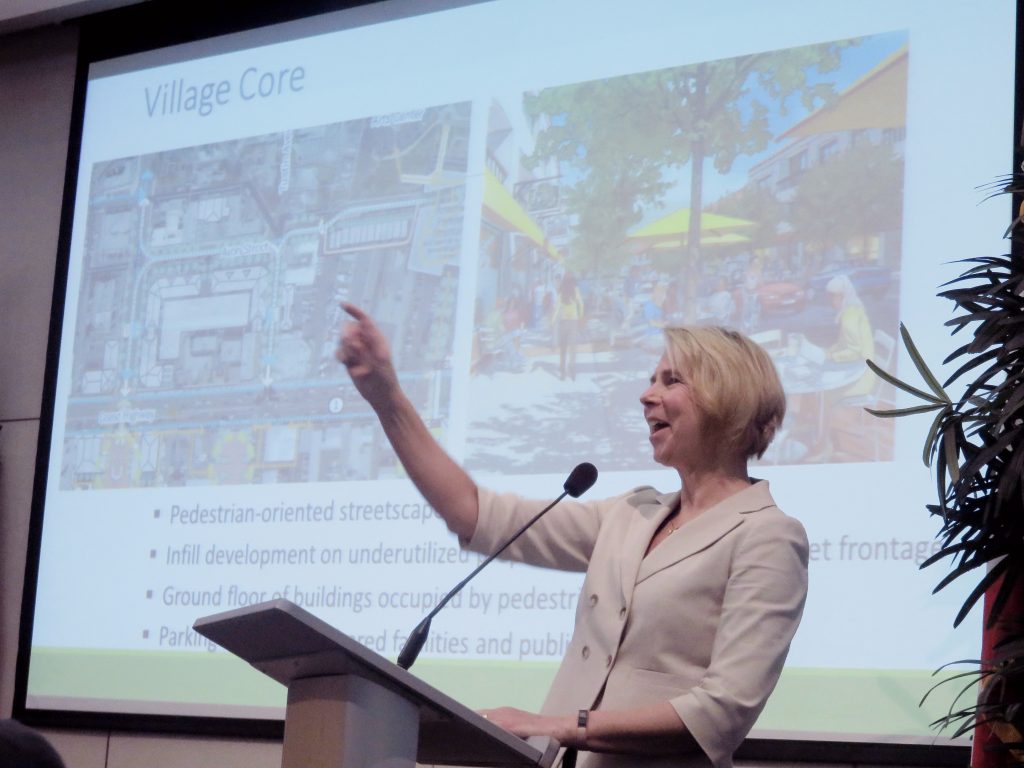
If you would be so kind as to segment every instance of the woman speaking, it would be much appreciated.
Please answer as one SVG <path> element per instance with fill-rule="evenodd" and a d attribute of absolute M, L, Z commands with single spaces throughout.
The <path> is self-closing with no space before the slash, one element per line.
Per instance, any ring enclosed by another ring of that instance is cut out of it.
<path fill-rule="evenodd" d="M 712 327 L 666 328 L 664 352 L 640 398 L 655 461 L 678 472 L 680 489 L 666 494 L 645 486 L 599 502 L 562 502 L 508 548 L 502 557 L 539 566 L 586 573 L 577 609 L 573 637 L 539 715 L 507 707 L 484 712 L 485 716 L 518 736 L 547 735 L 579 751 L 580 768 L 732 765 L 732 754 L 749 731 L 777 681 L 802 612 L 806 591 L 808 543 L 802 526 L 777 508 L 766 483 L 748 477 L 747 461 L 765 452 L 784 416 L 785 398 L 773 364 L 761 348 L 739 333 Z M 438 445 L 399 386 L 387 341 L 370 317 L 353 305 L 342 306 L 353 319 L 344 329 L 336 355 L 374 412 L 413 483 L 468 549 L 489 555 L 543 507 L 544 503 L 481 489 Z"/>

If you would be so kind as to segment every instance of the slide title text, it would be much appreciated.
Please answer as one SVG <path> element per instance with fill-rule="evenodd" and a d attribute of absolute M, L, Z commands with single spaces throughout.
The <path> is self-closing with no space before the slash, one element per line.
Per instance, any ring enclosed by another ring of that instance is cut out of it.
<path fill-rule="evenodd" d="M 305 87 L 306 70 L 302 65 L 290 67 L 283 67 L 273 70 L 250 66 L 243 71 L 234 83 L 228 79 L 198 83 L 189 82 L 186 78 L 173 79 L 145 87 L 145 104 L 148 117 L 164 117 L 188 113 L 194 113 L 201 117 L 209 116 L 216 108 L 228 106 L 236 97 L 245 102 L 275 98 L 288 94 L 299 94 Z"/>

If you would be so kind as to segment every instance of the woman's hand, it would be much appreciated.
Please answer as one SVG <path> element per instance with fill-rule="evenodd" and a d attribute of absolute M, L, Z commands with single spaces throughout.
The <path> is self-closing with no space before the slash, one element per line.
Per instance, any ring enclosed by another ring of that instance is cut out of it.
<path fill-rule="evenodd" d="M 596 710 L 590 712 L 584 739 L 580 738 L 576 715 L 544 716 L 509 707 L 480 711 L 484 717 L 517 736 L 549 736 L 565 747 L 574 747 L 588 751 L 655 756 L 677 756 L 699 750 L 697 743 L 670 703 L 666 701 L 649 706 L 626 710 Z"/>
<path fill-rule="evenodd" d="M 391 401 L 398 390 L 398 380 L 391 358 L 390 347 L 385 337 L 370 317 L 355 305 L 342 303 L 343 310 L 354 319 L 344 327 L 336 352 L 336 357 L 346 368 L 356 388 L 375 410 Z"/>
<path fill-rule="evenodd" d="M 502 707 L 495 709 L 481 710 L 480 714 L 500 727 L 522 738 L 539 735 L 552 737 L 564 746 L 572 746 L 575 739 L 576 723 L 574 717 L 564 716 L 545 716 L 510 707 Z"/>

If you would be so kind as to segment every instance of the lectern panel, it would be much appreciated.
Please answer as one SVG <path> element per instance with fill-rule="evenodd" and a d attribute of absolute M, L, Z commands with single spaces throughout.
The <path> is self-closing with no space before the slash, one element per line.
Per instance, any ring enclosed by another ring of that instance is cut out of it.
<path fill-rule="evenodd" d="M 196 621 L 194 629 L 285 686 L 297 680 L 349 675 L 361 678 L 399 694 L 415 706 L 420 717 L 417 762 L 453 765 L 549 767 L 557 753 L 558 745 L 549 739 L 521 739 L 506 731 L 288 600 L 275 600 L 205 617 Z"/>

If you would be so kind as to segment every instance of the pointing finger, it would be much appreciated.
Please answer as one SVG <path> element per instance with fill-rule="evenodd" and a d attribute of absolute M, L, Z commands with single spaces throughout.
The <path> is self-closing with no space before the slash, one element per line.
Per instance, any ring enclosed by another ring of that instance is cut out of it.
<path fill-rule="evenodd" d="M 368 320 L 369 318 L 365 312 L 355 305 L 347 302 L 342 302 L 341 305 L 342 309 L 356 321 L 361 322 Z"/>

